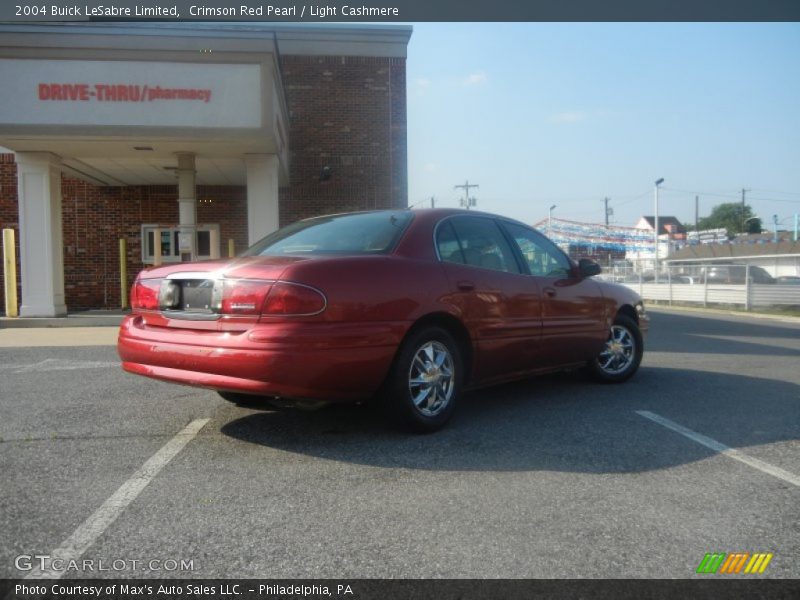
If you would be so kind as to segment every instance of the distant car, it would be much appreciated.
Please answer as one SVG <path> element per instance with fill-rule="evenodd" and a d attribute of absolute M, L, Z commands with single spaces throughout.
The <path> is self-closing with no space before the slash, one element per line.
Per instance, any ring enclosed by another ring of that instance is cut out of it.
<path fill-rule="evenodd" d="M 706 275 L 709 283 L 740 284 L 746 283 L 748 274 L 748 267 L 744 265 L 714 265 L 707 268 Z M 767 284 L 774 284 L 775 280 L 766 270 L 759 266 L 751 265 L 749 268 L 749 278 L 752 283 Z"/>
<path fill-rule="evenodd" d="M 297 222 L 267 236 L 237 258 L 157 267 L 139 273 L 131 293 L 132 312 L 121 324 L 118 347 L 124 370 L 157 379 L 215 389 L 223 398 L 240 403 L 258 395 L 304 402 L 356 402 L 372 399 L 383 404 L 393 416 L 416 429 L 428 431 L 441 427 L 452 415 L 462 389 L 501 382 L 552 371 L 583 367 L 601 381 L 622 383 L 639 369 L 648 319 L 639 295 L 625 287 L 592 279 L 601 268 L 588 259 L 575 263 L 543 234 L 517 221 L 474 211 L 436 209 L 421 211 L 399 210 L 332 215 Z"/>
<path fill-rule="evenodd" d="M 779 284 L 800 285 L 800 276 L 780 276 L 776 278 L 776 283 Z"/>
<path fill-rule="evenodd" d="M 676 284 L 694 284 L 695 282 L 694 277 L 687 275 L 673 275 L 670 279 L 671 283 Z"/>

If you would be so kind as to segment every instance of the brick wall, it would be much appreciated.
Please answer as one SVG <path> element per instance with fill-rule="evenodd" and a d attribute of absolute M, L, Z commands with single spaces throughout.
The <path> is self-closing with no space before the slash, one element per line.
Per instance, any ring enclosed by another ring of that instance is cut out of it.
<path fill-rule="evenodd" d="M 281 56 L 282 74 L 289 114 L 290 185 L 280 189 L 280 224 L 285 225 L 299 219 L 326 213 L 407 206 L 407 167 L 405 59 L 361 57 L 317 57 Z M 175 225 L 178 221 L 177 186 L 98 187 L 80 180 L 62 177 L 65 298 L 69 310 L 119 306 L 118 240 L 123 236 L 127 241 L 128 287 L 141 268 L 141 224 Z M 235 239 L 237 253 L 247 246 L 246 189 L 239 186 L 197 186 L 197 223 L 220 223 L 221 254 L 226 255 L 228 238 Z M 18 228 L 17 179 L 13 155 L 0 155 L 0 227 Z M 330 166 L 333 176 L 323 183 L 318 178 L 323 167 Z M 4 299 L 0 297 L 0 311 L 5 312 Z"/>
<path fill-rule="evenodd" d="M 18 207 L 17 184 L 17 171 L 13 154 L 0 154 L 0 230 L 10 228 L 15 230 L 17 266 L 17 274 L 20 270 L 19 257 L 20 259 L 19 244 Z M 0 263 L 0 314 L 5 315 L 4 271 Z M 18 304 L 21 303 L 21 291 L 18 277 Z M 3 241 L 0 240 L 0 247 Z"/>
<path fill-rule="evenodd" d="M 65 177 L 62 181 L 63 207 L 65 290 L 66 302 L 70 310 L 104 307 L 120 307 L 118 250 L 120 237 L 127 239 L 127 254 L 128 288 L 138 272 L 145 267 L 141 260 L 141 224 L 150 223 L 174 227 L 179 219 L 177 186 L 97 187 L 82 181 Z M 220 225 L 221 255 L 226 255 L 228 238 L 233 238 L 238 252 L 247 246 L 246 193 L 242 186 L 197 186 L 197 198 L 207 202 L 197 202 L 197 223 L 215 223 Z"/>
<path fill-rule="evenodd" d="M 299 219 L 325 213 L 407 206 L 406 96 L 405 81 L 405 59 L 362 57 L 321 57 L 285 55 L 281 57 L 282 75 L 290 117 L 290 186 L 280 190 L 280 223 L 285 225 Z M 318 176 L 325 165 L 333 170 L 330 180 L 321 182 Z"/>
<path fill-rule="evenodd" d="M 77 179 L 62 177 L 62 206 L 65 300 L 70 311 L 92 308 L 118 308 L 120 304 L 119 238 L 127 239 L 127 253 L 128 289 L 136 275 L 145 266 L 141 260 L 141 225 L 149 222 L 172 227 L 178 223 L 177 186 L 98 187 Z M 197 223 L 215 223 L 220 225 L 221 255 L 226 256 L 228 239 L 234 239 L 237 253 L 247 247 L 246 190 L 241 186 L 197 186 L 197 198 L 204 201 L 197 204 Z M 20 272 L 19 261 L 18 207 L 16 192 L 16 168 L 12 154 L 0 155 L 0 228 L 12 227 L 17 230 L 18 277 Z M 0 312 L 5 313 L 5 297 L 0 293 Z M 21 290 L 17 290 L 20 305 L 22 301 Z M 4 275 L 0 271 L 0 287 Z"/>

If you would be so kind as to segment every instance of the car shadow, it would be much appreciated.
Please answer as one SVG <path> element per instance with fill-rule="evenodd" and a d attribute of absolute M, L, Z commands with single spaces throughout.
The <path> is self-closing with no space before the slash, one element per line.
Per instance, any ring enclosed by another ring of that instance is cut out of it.
<path fill-rule="evenodd" d="M 647 350 L 656 352 L 732 354 L 754 354 L 772 356 L 800 357 L 800 346 L 792 347 L 800 335 L 799 329 L 788 327 L 783 323 L 766 320 L 750 322 L 739 319 L 733 321 L 722 318 L 710 318 L 706 315 L 701 316 L 653 311 L 651 315 L 651 330 L 647 340 Z M 754 338 L 758 341 L 751 342 L 740 338 Z"/>
<path fill-rule="evenodd" d="M 223 425 L 221 433 L 237 440 L 315 458 L 379 467 L 451 471 L 530 471 L 541 470 L 598 473 L 627 473 L 661 469 L 704 459 L 714 452 L 636 414 L 638 410 L 653 411 L 737 449 L 800 438 L 800 410 L 797 402 L 800 386 L 789 382 L 702 371 L 646 367 L 624 385 L 594 384 L 572 373 L 547 376 L 465 394 L 455 418 L 445 429 L 430 435 L 408 434 L 385 425 L 374 411 L 347 404 L 309 413 L 287 410 L 254 412 Z"/>

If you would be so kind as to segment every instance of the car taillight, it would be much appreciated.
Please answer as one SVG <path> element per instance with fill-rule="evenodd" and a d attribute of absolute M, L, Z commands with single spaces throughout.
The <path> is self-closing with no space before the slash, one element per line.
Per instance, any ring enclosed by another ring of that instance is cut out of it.
<path fill-rule="evenodd" d="M 308 286 L 286 282 L 277 282 L 271 288 L 264 304 L 262 314 L 266 316 L 299 316 L 319 314 L 326 308 L 326 298 L 320 291 Z"/>
<path fill-rule="evenodd" d="M 132 309 L 158 310 L 159 306 L 159 293 L 162 279 L 143 279 L 141 280 L 136 280 L 132 288 L 131 295 L 131 305 Z"/>
<path fill-rule="evenodd" d="M 266 298 L 272 286 L 271 282 L 255 280 L 225 280 L 223 284 L 222 297 L 219 311 L 223 314 L 246 315 L 260 315 Z"/>

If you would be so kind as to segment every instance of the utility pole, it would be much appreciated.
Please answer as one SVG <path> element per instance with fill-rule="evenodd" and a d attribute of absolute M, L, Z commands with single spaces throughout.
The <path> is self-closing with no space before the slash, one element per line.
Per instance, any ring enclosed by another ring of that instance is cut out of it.
<path fill-rule="evenodd" d="M 699 231 L 699 195 L 696 195 L 695 200 L 695 232 Z M 698 239 L 699 241 L 699 236 Z"/>
<path fill-rule="evenodd" d="M 468 180 L 466 180 L 464 185 L 455 185 L 454 189 L 465 189 L 465 198 L 461 200 L 461 205 L 465 207 L 468 211 L 471 206 L 476 206 L 476 202 L 474 198 L 470 198 L 469 191 L 472 188 L 477 188 L 480 186 L 477 184 L 469 184 Z"/>
<path fill-rule="evenodd" d="M 742 223 L 741 228 L 741 233 L 745 233 L 745 196 L 748 189 L 742 188 L 741 193 L 741 219 Z"/>
<path fill-rule="evenodd" d="M 609 208 L 608 204 L 610 200 L 607 196 L 604 199 L 604 208 L 605 226 L 608 227 L 609 225 L 609 214 L 610 216 Z"/>
<path fill-rule="evenodd" d="M 431 204 L 431 208 L 435 208 L 435 197 L 433 196 L 431 196 L 430 200 Z"/>

